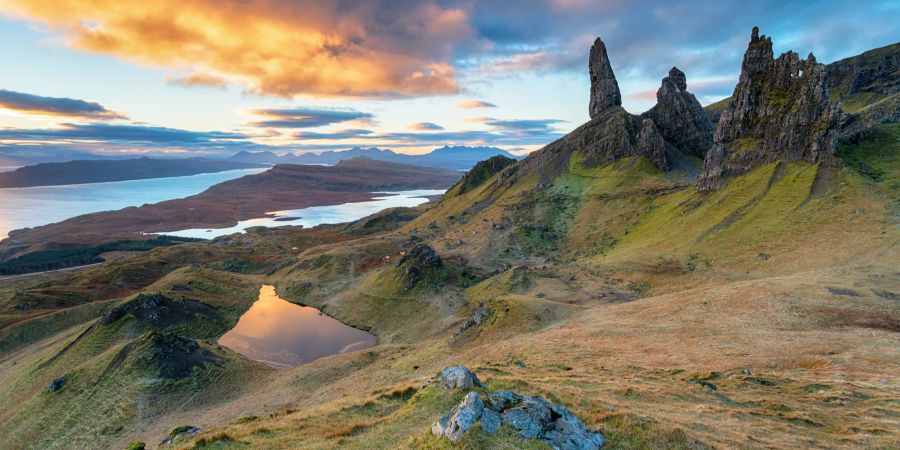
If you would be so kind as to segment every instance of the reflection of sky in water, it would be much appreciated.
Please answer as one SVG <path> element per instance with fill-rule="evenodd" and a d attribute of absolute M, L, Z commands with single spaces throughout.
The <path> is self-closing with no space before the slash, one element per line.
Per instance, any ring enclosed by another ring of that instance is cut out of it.
<path fill-rule="evenodd" d="M 216 184 L 232 179 L 266 170 L 265 168 L 236 170 L 188 176 L 73 185 L 0 189 L 0 239 L 4 239 L 10 230 L 49 224 L 84 214 L 101 211 L 116 210 L 130 206 L 136 206 L 195 195 Z"/>
<path fill-rule="evenodd" d="M 236 326 L 221 337 L 218 343 L 250 358 L 277 367 L 285 367 L 303 364 L 325 356 L 359 350 L 371 347 L 376 344 L 376 338 L 367 332 L 351 327 L 321 313 L 315 308 L 299 306 L 279 298 L 273 286 L 266 285 L 261 288 L 259 298 L 241 317 Z"/>
<path fill-rule="evenodd" d="M 242 232 L 248 228 L 258 226 L 275 227 L 293 225 L 301 225 L 305 227 L 310 227 L 322 224 L 329 224 L 347 222 L 357 220 L 387 208 L 396 207 L 410 207 L 417 206 L 428 201 L 424 196 L 444 194 L 445 190 L 412 190 L 410 191 L 385 192 L 386 196 L 378 197 L 371 201 L 340 204 L 270 212 L 274 216 L 241 221 L 234 227 L 209 229 L 191 229 L 159 233 L 172 236 L 202 238 L 210 239 L 221 236 Z M 275 219 L 280 218 L 297 218 L 296 220 L 280 221 Z"/>

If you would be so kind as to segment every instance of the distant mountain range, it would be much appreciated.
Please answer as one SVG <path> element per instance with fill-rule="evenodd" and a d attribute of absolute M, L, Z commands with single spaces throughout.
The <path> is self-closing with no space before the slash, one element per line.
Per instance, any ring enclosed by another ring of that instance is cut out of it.
<path fill-rule="evenodd" d="M 334 165 L 341 161 L 359 157 L 399 163 L 452 170 L 468 170 L 478 162 L 485 160 L 497 155 L 502 155 L 509 158 L 518 159 L 522 158 L 499 148 L 492 147 L 445 146 L 421 155 L 414 155 L 397 153 L 391 150 L 375 148 L 355 148 L 343 151 L 326 151 L 318 154 L 312 153 L 279 155 L 269 151 L 255 152 L 242 151 L 229 158 L 230 161 L 269 164 L 315 164 Z"/>
<path fill-rule="evenodd" d="M 66 162 L 44 163 L 19 168 L 13 171 L 0 173 L 0 188 L 46 186 L 105 182 L 174 177 L 241 169 L 264 167 L 264 165 L 255 163 L 194 158 L 186 159 L 163 159 L 138 158 L 122 160 L 78 160 Z"/>

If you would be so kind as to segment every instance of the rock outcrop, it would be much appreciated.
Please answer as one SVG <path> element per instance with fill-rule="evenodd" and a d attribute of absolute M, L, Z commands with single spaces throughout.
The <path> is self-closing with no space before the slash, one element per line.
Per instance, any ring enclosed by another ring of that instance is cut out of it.
<path fill-rule="evenodd" d="M 778 160 L 837 163 L 834 156 L 837 146 L 841 116 L 839 105 L 829 100 L 825 86 L 825 69 L 811 54 L 803 61 L 796 52 L 789 51 L 774 59 L 771 38 L 758 34 L 758 28 L 754 27 L 742 66 L 742 72 L 729 104 L 722 113 L 714 138 L 714 144 L 707 154 L 699 185 L 701 190 L 707 191 L 716 189 L 724 184 L 727 179 L 747 172 L 756 167 Z"/>
<path fill-rule="evenodd" d="M 398 265 L 403 282 L 402 291 L 408 291 L 416 287 L 419 283 L 430 281 L 436 283 L 440 282 L 444 266 L 442 261 L 433 248 L 425 244 L 418 244 L 405 253 L 399 260 Z"/>
<path fill-rule="evenodd" d="M 455 186 L 447 191 L 456 195 L 461 195 L 477 187 L 507 167 L 517 162 L 516 160 L 502 155 L 497 155 L 479 162 L 469 170 Z"/>
<path fill-rule="evenodd" d="M 565 407 L 553 404 L 538 396 L 523 396 L 508 390 L 499 390 L 487 395 L 487 404 L 477 392 L 468 392 L 459 404 L 433 424 L 432 433 L 437 436 L 444 436 L 455 442 L 480 421 L 482 433 L 492 434 L 498 431 L 502 425 L 506 425 L 517 431 L 521 437 L 539 439 L 555 449 L 562 450 L 595 450 L 604 446 L 604 438 L 598 433 L 590 429 Z M 443 373 L 448 371 L 472 374 L 469 370 L 461 366 L 444 369 Z"/>
<path fill-rule="evenodd" d="M 108 325 L 128 315 L 132 316 L 138 324 L 156 328 L 164 328 L 193 320 L 197 316 L 202 315 L 217 321 L 222 320 L 221 314 L 212 307 L 204 303 L 192 300 L 173 300 L 159 293 L 153 294 L 140 294 L 130 300 L 115 307 L 101 317 L 100 324 Z"/>
<path fill-rule="evenodd" d="M 651 119 L 658 129 L 662 137 L 683 153 L 697 156 L 703 158 L 713 143 L 714 126 L 708 115 L 694 95 L 687 91 L 686 75 L 675 66 L 662 81 L 661 86 L 657 92 L 657 104 L 647 112 L 642 115 Z"/>
<path fill-rule="evenodd" d="M 132 359 L 136 365 L 142 366 L 163 378 L 172 379 L 181 379 L 192 375 L 195 369 L 202 368 L 209 364 L 216 365 L 220 363 L 220 358 L 211 352 L 200 346 L 196 340 L 170 333 L 159 332 L 153 331 L 143 339 L 136 342 L 136 353 Z M 132 349 L 130 345 L 123 348 L 115 359 L 120 360 L 128 356 Z"/>
<path fill-rule="evenodd" d="M 619 88 L 607 54 L 605 43 L 598 37 L 591 48 L 589 58 L 589 72 L 591 83 L 589 110 L 590 119 L 594 119 L 610 108 L 621 106 L 621 96 Z"/>

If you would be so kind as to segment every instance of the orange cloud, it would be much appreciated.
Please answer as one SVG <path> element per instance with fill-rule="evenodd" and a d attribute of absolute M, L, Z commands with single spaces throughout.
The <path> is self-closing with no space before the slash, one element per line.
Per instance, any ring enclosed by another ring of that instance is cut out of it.
<path fill-rule="evenodd" d="M 354 5 L 308 0 L 249 0 L 238 2 L 225 2 L 217 0 L 73 0 L 62 2 L 48 2 L 41 0 L 6 0 L 0 4 L 0 12 L 43 23 L 64 37 L 68 46 L 86 51 L 113 55 L 131 61 L 152 66 L 199 70 L 211 77 L 225 77 L 245 83 L 251 91 L 275 96 L 381 97 L 453 94 L 459 91 L 454 70 L 448 63 L 455 45 L 474 36 L 465 9 L 445 8 L 429 2 L 364 2 Z"/>
<path fill-rule="evenodd" d="M 214 87 L 220 89 L 224 89 L 227 85 L 227 81 L 223 78 L 219 76 L 202 72 L 194 72 L 184 76 L 167 77 L 167 82 L 172 85 L 188 87 L 203 86 Z"/>
<path fill-rule="evenodd" d="M 495 104 L 483 101 L 477 100 L 469 100 L 465 101 L 462 101 L 455 104 L 453 108 L 460 109 L 469 109 L 490 108 L 494 108 L 498 107 Z"/>

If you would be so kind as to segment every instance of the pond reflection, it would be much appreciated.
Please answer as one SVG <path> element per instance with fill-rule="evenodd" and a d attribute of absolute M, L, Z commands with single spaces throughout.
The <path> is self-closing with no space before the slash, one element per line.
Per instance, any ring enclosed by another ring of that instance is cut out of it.
<path fill-rule="evenodd" d="M 376 337 L 364 331 L 348 326 L 322 313 L 315 308 L 300 306 L 286 301 L 278 297 L 273 286 L 266 285 L 261 288 L 259 298 L 239 320 L 236 326 L 221 337 L 218 342 L 222 345 L 253 359 L 275 367 L 287 367 L 308 363 L 325 356 L 359 350 L 375 346 Z"/>

